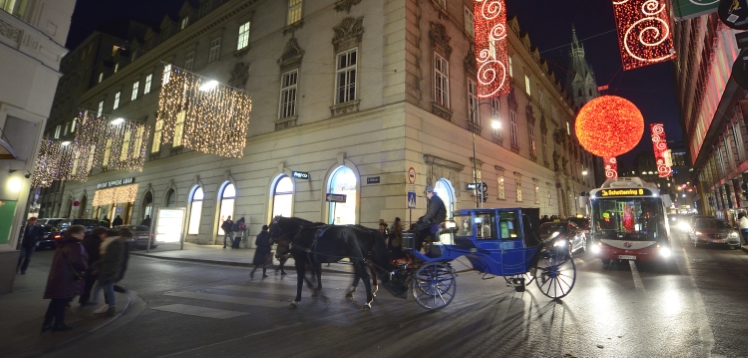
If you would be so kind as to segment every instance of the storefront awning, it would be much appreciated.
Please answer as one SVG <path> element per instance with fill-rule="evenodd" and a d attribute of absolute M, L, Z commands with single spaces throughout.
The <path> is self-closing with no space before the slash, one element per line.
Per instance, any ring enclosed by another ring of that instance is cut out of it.
<path fill-rule="evenodd" d="M 94 206 L 100 206 L 111 205 L 121 203 L 130 203 L 135 201 L 138 188 L 138 184 L 128 185 L 110 188 L 98 190 L 95 192 L 92 204 Z"/>

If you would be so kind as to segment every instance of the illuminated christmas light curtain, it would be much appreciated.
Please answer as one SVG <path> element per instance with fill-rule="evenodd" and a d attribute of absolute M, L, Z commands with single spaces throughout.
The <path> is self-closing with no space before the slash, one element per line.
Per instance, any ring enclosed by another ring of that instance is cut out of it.
<path fill-rule="evenodd" d="M 236 89 L 207 79 L 188 71 L 168 64 L 164 70 L 163 84 L 160 93 L 158 119 L 163 125 L 161 144 L 169 143 L 205 153 L 216 154 L 223 157 L 238 158 L 243 156 L 251 109 L 251 101 L 248 96 Z"/>
<path fill-rule="evenodd" d="M 82 152 L 81 157 L 85 157 L 85 161 L 78 160 L 79 166 L 82 165 L 83 172 L 88 173 L 93 168 L 105 168 L 111 170 L 142 171 L 145 160 L 150 132 L 150 127 L 142 123 L 126 121 L 112 123 L 112 119 L 108 116 L 95 117 L 92 111 L 85 111 L 80 114 L 77 122 L 79 123 L 76 138 L 77 147 Z"/>
<path fill-rule="evenodd" d="M 624 70 L 629 70 L 674 59 L 676 55 L 671 31 L 670 10 L 667 0 L 613 0 L 614 13 L 617 26 L 619 43 L 623 66 Z"/>
<path fill-rule="evenodd" d="M 473 9 L 474 23 L 474 42 L 478 69 L 477 74 L 478 98 L 493 98 L 509 93 L 509 85 L 507 62 L 507 46 L 506 9 L 504 0 L 475 0 Z"/>
<path fill-rule="evenodd" d="M 663 178 L 672 176 L 672 164 L 669 155 L 664 127 L 664 123 L 652 123 L 650 126 L 654 151 L 659 177 Z"/>
<path fill-rule="evenodd" d="M 69 144 L 67 145 L 62 145 L 63 142 L 50 140 L 42 140 L 38 154 L 32 179 L 32 187 L 49 187 L 55 180 L 61 180 L 66 178 L 70 169 L 71 158 L 73 157 L 73 146 Z"/>
<path fill-rule="evenodd" d="M 97 206 L 112 205 L 120 203 L 130 203 L 135 201 L 139 184 L 132 184 L 123 186 L 122 186 L 99 190 L 95 192 L 92 204 L 94 207 Z"/>
<path fill-rule="evenodd" d="M 611 179 L 616 178 L 618 177 L 617 168 L 617 161 L 616 157 L 603 157 L 604 163 L 605 173 L 606 179 Z"/>

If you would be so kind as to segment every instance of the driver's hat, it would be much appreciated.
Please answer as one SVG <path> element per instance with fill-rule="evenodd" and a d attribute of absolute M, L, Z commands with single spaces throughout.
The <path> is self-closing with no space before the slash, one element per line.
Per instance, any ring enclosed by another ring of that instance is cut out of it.
<path fill-rule="evenodd" d="M 434 192 L 434 187 L 430 185 L 426 187 L 424 191 L 425 193 Z"/>

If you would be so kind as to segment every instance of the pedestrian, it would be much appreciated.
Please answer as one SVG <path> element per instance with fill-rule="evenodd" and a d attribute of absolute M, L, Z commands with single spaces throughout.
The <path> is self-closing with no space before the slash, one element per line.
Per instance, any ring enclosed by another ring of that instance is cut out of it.
<path fill-rule="evenodd" d="M 143 219 L 140 225 L 146 226 L 150 227 L 151 225 L 151 220 L 150 215 L 146 215 L 145 219 Z"/>
<path fill-rule="evenodd" d="M 110 221 L 105 214 L 104 216 L 100 221 L 100 226 L 107 228 L 111 228 Z"/>
<path fill-rule="evenodd" d="M 741 213 L 739 216 L 739 228 L 743 238 L 743 242 L 748 245 L 748 215 L 745 213 Z"/>
<path fill-rule="evenodd" d="M 56 241 L 56 250 L 53 259 L 43 299 L 51 299 L 43 322 L 42 331 L 66 331 L 73 328 L 64 323 L 66 306 L 76 296 L 81 294 L 83 289 L 83 274 L 88 268 L 87 262 L 88 258 L 86 252 L 81 243 L 84 237 L 85 226 L 73 225 L 67 229 L 64 236 Z"/>
<path fill-rule="evenodd" d="M 386 223 L 384 219 L 380 219 L 378 225 L 379 223 L 379 231 L 383 236 L 386 239 L 389 235 L 388 224 Z"/>
<path fill-rule="evenodd" d="M 232 241 L 233 235 L 232 229 L 233 227 L 233 221 L 231 220 L 231 216 L 229 215 L 226 220 L 222 223 L 221 227 L 224 232 L 224 237 L 223 246 L 224 250 L 227 246 L 227 239 Z"/>
<path fill-rule="evenodd" d="M 38 243 L 42 238 L 44 234 L 42 226 L 36 226 L 37 219 L 35 216 L 28 219 L 26 227 L 24 228 L 19 259 L 17 266 L 17 273 L 19 270 L 22 275 L 26 273 L 33 254 L 34 253 Z"/>
<path fill-rule="evenodd" d="M 119 282 L 123 280 L 126 271 L 128 267 L 130 251 L 130 246 L 126 243 L 133 238 L 133 234 L 131 230 L 125 227 L 118 230 L 118 235 L 124 243 L 124 248 L 122 261 L 119 272 L 115 281 L 113 288 L 115 292 L 126 293 L 127 291 L 124 287 L 118 284 Z"/>
<path fill-rule="evenodd" d="M 123 225 L 123 220 L 120 215 L 117 215 L 115 219 L 112 222 L 112 227 L 115 227 Z"/>
<path fill-rule="evenodd" d="M 267 225 L 263 225 L 262 230 L 257 236 L 255 241 L 256 249 L 255 254 L 253 259 L 254 269 L 251 271 L 250 276 L 252 279 L 255 272 L 260 265 L 263 269 L 263 278 L 269 277 L 266 273 L 266 270 L 269 260 L 271 265 L 272 263 L 271 241 Z"/>
<path fill-rule="evenodd" d="M 552 220 L 547 216 L 549 215 L 543 215 L 541 219 L 540 220 L 540 224 L 547 223 L 545 222 L 549 222 Z"/>
<path fill-rule="evenodd" d="M 97 302 L 99 293 L 103 288 L 107 303 L 101 306 L 92 313 L 98 314 L 105 313 L 110 317 L 114 316 L 116 311 L 116 304 L 113 287 L 116 280 L 119 275 L 124 254 L 125 241 L 120 239 L 116 230 L 109 230 L 105 239 L 100 246 L 100 259 L 94 263 L 94 273 L 97 274 L 97 281 L 94 287 L 92 296 L 93 302 Z"/>
<path fill-rule="evenodd" d="M 92 265 L 100 259 L 100 254 L 99 252 L 101 243 L 107 236 L 107 229 L 102 227 L 97 227 L 84 237 L 82 244 L 88 256 L 88 269 L 85 274 L 84 281 L 84 288 L 82 293 L 79 298 L 79 304 L 82 306 L 93 304 L 90 300 L 91 292 L 92 289 L 97 277 L 93 272 Z"/>
<path fill-rule="evenodd" d="M 244 239 L 244 235 L 246 228 L 245 222 L 245 218 L 243 216 L 232 225 L 232 229 L 233 235 L 237 235 L 233 239 L 232 244 L 232 248 L 238 249 L 242 240 Z"/>

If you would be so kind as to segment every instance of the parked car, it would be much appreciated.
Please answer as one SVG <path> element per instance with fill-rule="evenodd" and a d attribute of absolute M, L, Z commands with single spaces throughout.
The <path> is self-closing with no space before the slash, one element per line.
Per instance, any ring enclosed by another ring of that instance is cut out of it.
<path fill-rule="evenodd" d="M 591 241 L 590 219 L 586 217 L 574 217 L 566 219 L 570 222 L 576 224 L 578 228 L 585 237 L 586 241 L 589 242 Z"/>
<path fill-rule="evenodd" d="M 71 225 L 83 225 L 86 229 L 86 233 L 90 232 L 94 228 L 99 226 L 98 221 L 94 219 L 76 219 L 54 218 L 48 218 L 44 227 L 44 236 L 37 248 L 55 248 L 55 244 L 54 240 L 62 237 L 64 231 Z"/>
<path fill-rule="evenodd" d="M 697 219 L 706 218 L 717 219 L 713 216 L 703 215 L 693 215 L 688 218 L 687 227 L 685 227 L 688 232 L 690 233 Z"/>
<path fill-rule="evenodd" d="M 587 240 L 584 234 L 575 223 L 568 221 L 559 221 L 555 222 L 547 222 L 540 225 L 539 231 L 540 231 L 539 235 L 541 240 L 545 240 L 559 236 L 566 236 L 568 244 L 572 253 L 578 250 L 586 251 L 586 244 Z"/>
<path fill-rule="evenodd" d="M 145 249 L 148 245 L 149 237 L 151 237 L 151 228 L 147 226 L 141 225 L 123 225 L 119 226 L 116 226 L 117 229 L 122 228 L 126 228 L 130 229 L 133 233 L 134 239 L 134 244 L 135 248 L 140 249 Z M 155 242 L 151 242 L 151 249 L 156 248 L 158 245 L 155 244 Z"/>
<path fill-rule="evenodd" d="M 697 218 L 691 229 L 690 236 L 696 248 L 703 244 L 708 245 L 714 244 L 719 245 L 727 245 L 734 249 L 740 248 L 740 233 L 729 225 L 728 221 L 712 218 Z"/>

